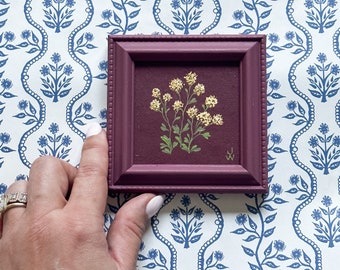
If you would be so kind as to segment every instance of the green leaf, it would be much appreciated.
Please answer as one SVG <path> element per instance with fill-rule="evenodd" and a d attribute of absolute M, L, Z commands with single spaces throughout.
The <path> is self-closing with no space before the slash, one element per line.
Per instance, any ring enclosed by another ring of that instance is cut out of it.
<path fill-rule="evenodd" d="M 165 135 L 163 135 L 159 138 L 162 138 L 160 139 L 166 143 L 166 145 L 169 145 L 167 146 L 171 145 L 171 141 L 170 138 Z"/>
<path fill-rule="evenodd" d="M 168 131 L 168 128 L 164 125 L 166 124 L 162 123 L 160 129 L 163 131 Z"/>
<path fill-rule="evenodd" d="M 173 133 L 176 134 L 180 134 L 180 129 L 178 125 L 175 125 L 171 128 L 173 129 Z"/>
<path fill-rule="evenodd" d="M 197 99 L 195 97 L 191 99 L 188 103 L 189 104 L 187 105 L 192 104 L 197 102 Z"/>
<path fill-rule="evenodd" d="M 210 135 L 211 136 L 209 132 L 206 132 L 201 135 L 206 139 L 209 139 Z"/>
<path fill-rule="evenodd" d="M 189 129 L 189 123 L 187 122 L 184 127 L 183 126 L 182 132 L 188 131 Z"/>
<path fill-rule="evenodd" d="M 198 152 L 202 149 L 196 145 L 194 145 L 191 149 L 192 152 Z"/>

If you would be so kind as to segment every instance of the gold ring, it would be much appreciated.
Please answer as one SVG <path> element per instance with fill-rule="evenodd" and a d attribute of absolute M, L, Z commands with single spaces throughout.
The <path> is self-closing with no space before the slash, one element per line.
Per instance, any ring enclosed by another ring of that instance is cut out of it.
<path fill-rule="evenodd" d="M 0 194 L 0 217 L 9 209 L 16 207 L 26 207 L 27 203 L 27 193 L 25 192 L 15 192 L 17 193 L 4 194 Z"/>

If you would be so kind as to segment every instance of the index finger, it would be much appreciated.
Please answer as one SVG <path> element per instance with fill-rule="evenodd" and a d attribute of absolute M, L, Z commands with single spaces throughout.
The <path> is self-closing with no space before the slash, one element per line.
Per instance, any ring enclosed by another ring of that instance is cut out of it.
<path fill-rule="evenodd" d="M 92 213 L 102 215 L 105 209 L 107 198 L 107 185 L 108 163 L 108 146 L 106 134 L 97 122 L 90 125 L 87 133 L 87 137 L 84 143 L 81 156 L 80 163 L 77 174 L 74 180 L 72 189 L 68 203 L 68 207 L 75 207 L 79 211 L 87 213 Z"/>

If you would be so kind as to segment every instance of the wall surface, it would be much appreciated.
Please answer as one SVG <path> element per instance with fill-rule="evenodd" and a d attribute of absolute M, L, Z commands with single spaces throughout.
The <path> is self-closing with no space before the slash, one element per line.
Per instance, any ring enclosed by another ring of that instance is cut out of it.
<path fill-rule="evenodd" d="M 267 195 L 239 194 L 169 194 L 160 212 L 152 219 L 139 252 L 137 269 L 309 269 L 335 269 L 340 261 L 340 202 L 339 193 L 340 169 L 340 95 L 339 90 L 340 68 L 340 37 L 339 2 L 334 0 L 161 0 L 58 0 L 22 1 L 0 0 L 0 193 L 4 193 L 12 181 L 25 179 L 32 161 L 40 155 L 54 155 L 76 166 L 83 140 L 85 124 L 95 120 L 106 126 L 107 35 L 156 34 L 267 34 L 268 124 L 268 153 L 269 191 Z M 105 228 L 109 224 L 118 208 L 129 198 L 130 194 L 120 194 L 108 198 L 108 212 L 105 216 Z"/>

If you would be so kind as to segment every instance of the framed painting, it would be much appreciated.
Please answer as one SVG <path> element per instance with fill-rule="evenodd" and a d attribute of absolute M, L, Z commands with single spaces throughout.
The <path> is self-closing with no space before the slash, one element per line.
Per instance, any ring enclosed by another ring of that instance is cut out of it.
<path fill-rule="evenodd" d="M 109 168 L 108 181 L 110 189 L 119 192 L 205 192 L 224 193 L 229 192 L 252 193 L 267 192 L 266 66 L 265 35 L 163 36 L 108 36 L 108 97 L 107 132 L 109 144 Z"/>

